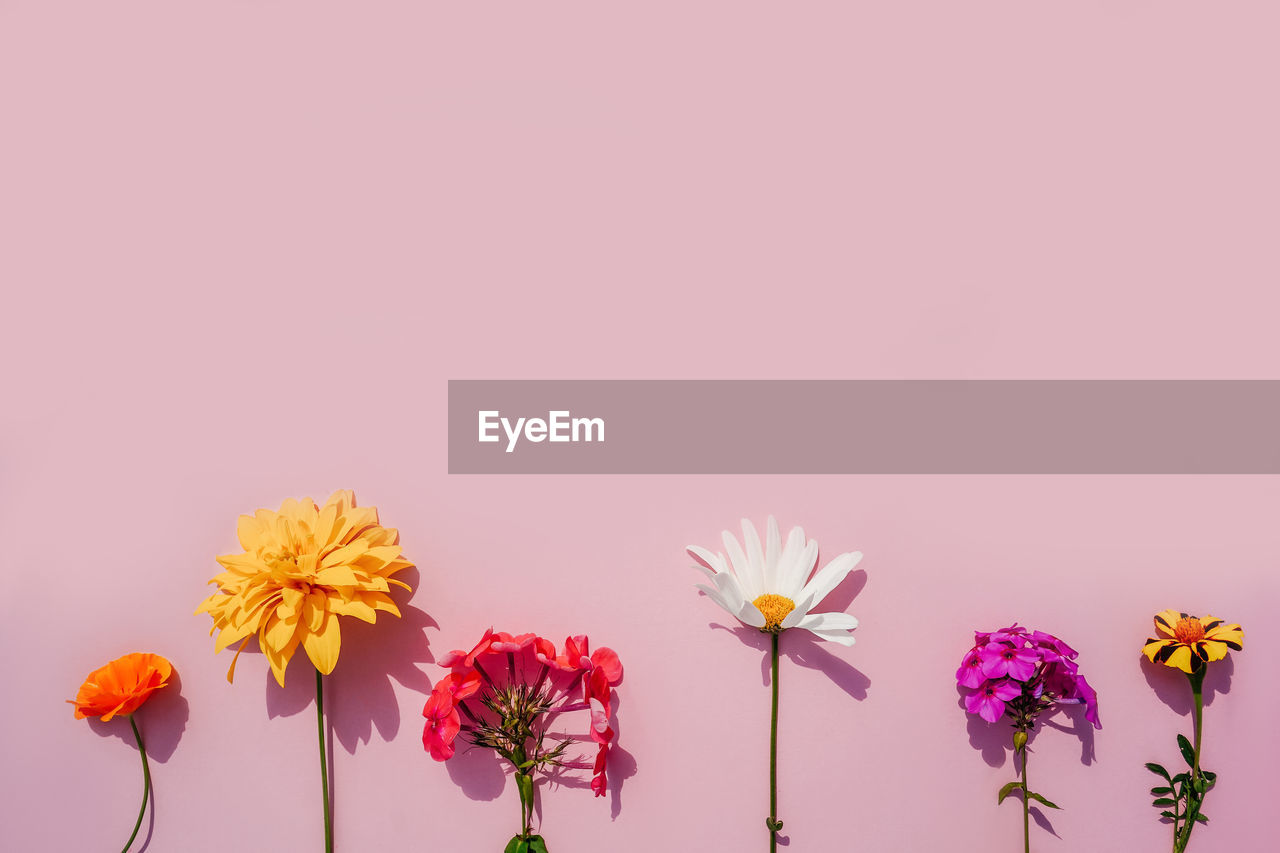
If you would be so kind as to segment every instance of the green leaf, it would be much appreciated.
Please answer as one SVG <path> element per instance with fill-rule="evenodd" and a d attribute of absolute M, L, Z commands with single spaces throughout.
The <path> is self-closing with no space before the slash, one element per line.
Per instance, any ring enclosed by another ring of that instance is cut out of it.
<path fill-rule="evenodd" d="M 1171 787 L 1155 787 L 1150 790 L 1151 795 L 1158 796 L 1165 794 L 1170 794 L 1175 793 Z"/>
<path fill-rule="evenodd" d="M 1164 817 L 1176 820 L 1179 815 L 1174 812 L 1166 810 L 1161 813 L 1161 817 Z"/>
<path fill-rule="evenodd" d="M 1157 775 L 1161 776 L 1167 780 L 1172 781 L 1169 773 L 1162 765 L 1155 763 L 1146 763 L 1145 766 L 1149 771 Z"/>
<path fill-rule="evenodd" d="M 1207 823 L 1209 819 L 1205 815 L 1201 814 L 1197 814 L 1195 817 L 1195 821 L 1201 823 Z"/>
<path fill-rule="evenodd" d="M 1153 801 L 1152 805 L 1158 807 L 1167 806 L 1176 804 L 1176 800 L 1168 798 L 1158 798 Z"/>
<path fill-rule="evenodd" d="M 1039 794 L 1032 792 L 1026 792 L 1026 795 L 1030 798 L 1052 809 L 1060 809 L 1061 807 L 1048 800 Z"/>
<path fill-rule="evenodd" d="M 1183 757 L 1189 766 L 1195 767 L 1195 753 L 1189 740 L 1184 735 L 1178 734 L 1177 741 Z"/>
<path fill-rule="evenodd" d="M 1205 770 L 1202 770 L 1202 774 L 1211 784 L 1216 782 L 1217 774 L 1213 772 Z"/>
<path fill-rule="evenodd" d="M 534 835 L 529 840 L 529 845 L 528 849 L 529 853 L 548 853 L 548 849 L 544 840 L 540 835 Z"/>
<path fill-rule="evenodd" d="M 1019 780 L 1005 784 L 1000 790 L 998 794 L 998 804 L 1000 804 L 1015 790 L 1022 789 L 1023 785 Z"/>
<path fill-rule="evenodd" d="M 526 853 L 527 849 L 523 839 L 517 835 L 510 840 L 504 849 L 504 853 Z"/>

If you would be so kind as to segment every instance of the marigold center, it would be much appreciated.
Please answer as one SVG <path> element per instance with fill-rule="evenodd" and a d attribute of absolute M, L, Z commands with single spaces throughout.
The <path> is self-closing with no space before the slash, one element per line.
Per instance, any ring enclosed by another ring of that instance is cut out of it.
<path fill-rule="evenodd" d="M 1186 644 L 1197 642 L 1205 638 L 1205 632 L 1202 624 L 1198 618 L 1192 617 L 1180 618 L 1174 628 L 1174 633 L 1178 642 Z"/>
<path fill-rule="evenodd" d="M 783 620 L 795 609 L 795 603 L 789 598 L 775 594 L 765 594 L 756 598 L 753 603 L 761 612 L 765 620 L 764 630 L 773 631 L 779 629 Z"/>

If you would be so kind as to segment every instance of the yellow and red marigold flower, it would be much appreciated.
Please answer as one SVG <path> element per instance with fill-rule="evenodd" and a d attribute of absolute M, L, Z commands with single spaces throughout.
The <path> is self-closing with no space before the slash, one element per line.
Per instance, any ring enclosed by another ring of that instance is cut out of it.
<path fill-rule="evenodd" d="M 157 690 L 167 686 L 172 675 L 172 664 L 162 656 L 148 653 L 133 653 L 112 661 L 89 674 L 78 691 L 76 700 L 66 700 L 75 706 L 74 715 L 77 720 L 96 715 L 106 722 L 118 715 L 127 716 L 134 712 Z"/>
<path fill-rule="evenodd" d="M 1203 618 L 1166 609 L 1154 617 L 1156 636 L 1147 639 L 1142 653 L 1151 661 L 1180 669 L 1187 674 L 1195 674 L 1201 671 L 1207 663 L 1225 658 L 1229 650 L 1241 651 L 1243 644 L 1243 632 L 1240 624 L 1226 624 L 1220 619 L 1207 615 Z"/>
<path fill-rule="evenodd" d="M 255 634 L 277 681 L 283 686 L 286 667 L 300 645 L 320 673 L 329 674 L 335 666 L 340 652 L 339 616 L 352 616 L 373 624 L 378 610 L 401 616 L 389 593 L 391 584 L 410 590 L 408 585 L 391 577 L 413 564 L 402 558 L 397 529 L 381 527 L 375 507 L 357 507 L 352 491 L 339 490 L 319 508 L 310 498 L 285 500 L 278 513 L 264 508 L 238 519 L 238 536 L 245 553 L 220 556 L 216 560 L 227 570 L 209 581 L 219 588 L 195 612 L 208 612 L 214 621 L 215 653 L 238 641 L 242 642 L 228 672 L 228 681 L 233 679 L 236 660 L 248 639 Z"/>

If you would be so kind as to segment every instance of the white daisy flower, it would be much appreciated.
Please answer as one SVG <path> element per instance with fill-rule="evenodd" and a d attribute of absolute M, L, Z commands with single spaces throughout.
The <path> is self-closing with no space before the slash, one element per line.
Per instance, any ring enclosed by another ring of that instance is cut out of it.
<path fill-rule="evenodd" d="M 810 578 L 818 557 L 818 542 L 806 539 L 800 526 L 792 528 L 784 547 L 775 518 L 769 516 L 764 546 L 750 520 L 742 519 L 743 540 L 742 544 L 727 530 L 721 535 L 728 556 L 697 546 L 689 546 L 687 550 L 711 582 L 697 587 L 728 613 L 745 624 L 775 634 L 794 626 L 808 631 L 820 638 L 851 647 L 856 639 L 849 633 L 859 624 L 855 616 L 842 612 L 812 612 L 814 608 L 845 579 L 863 557 L 860 551 L 838 555 Z"/>

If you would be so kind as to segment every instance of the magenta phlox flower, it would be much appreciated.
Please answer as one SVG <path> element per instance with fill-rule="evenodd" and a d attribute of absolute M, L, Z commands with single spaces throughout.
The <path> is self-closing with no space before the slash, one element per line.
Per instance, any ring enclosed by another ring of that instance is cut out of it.
<path fill-rule="evenodd" d="M 956 674 L 957 680 L 961 686 L 969 688 L 977 688 L 987 680 L 982 668 L 983 660 L 980 648 L 975 648 L 966 654 Z"/>
<path fill-rule="evenodd" d="M 1007 676 L 1019 682 L 1027 682 L 1034 676 L 1037 664 L 1041 661 L 1040 650 L 1033 648 L 1025 648 L 1002 642 L 992 642 L 983 647 L 980 653 L 982 673 L 989 679 L 999 678 Z"/>
<path fill-rule="evenodd" d="M 1077 704 L 1085 706 L 1085 719 L 1100 729 L 1096 693 L 1080 673 L 1075 659 L 1079 653 L 1062 640 L 1046 632 L 1029 630 L 1016 624 L 991 632 L 975 632 L 975 644 L 965 655 L 955 677 L 962 690 L 966 709 L 991 723 L 1008 714 L 1013 720 L 1016 728 L 1023 732 L 1034 727 L 1036 717 L 1057 704 Z"/>
<path fill-rule="evenodd" d="M 1005 712 L 1007 703 L 1021 695 L 1020 687 L 1005 679 L 985 682 L 975 691 L 965 697 L 965 707 L 971 713 L 975 713 L 988 722 L 994 724 Z"/>

